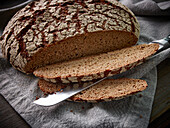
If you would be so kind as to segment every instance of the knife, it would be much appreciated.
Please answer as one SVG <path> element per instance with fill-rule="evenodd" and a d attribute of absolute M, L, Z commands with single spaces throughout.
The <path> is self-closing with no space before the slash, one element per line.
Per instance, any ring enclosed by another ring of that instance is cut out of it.
<path fill-rule="evenodd" d="M 85 86 L 84 85 L 82 86 L 77 86 L 77 89 L 76 87 L 75 89 L 73 84 L 73 88 L 70 89 L 69 86 L 68 86 L 61 91 L 63 92 L 57 92 L 53 94 L 49 94 L 47 97 L 43 97 L 38 99 L 33 102 L 33 103 L 44 106 L 51 106 L 56 104 L 67 99 L 76 94 L 96 84 L 108 78 L 109 77 L 105 77 L 95 82 L 87 82 L 90 84 Z M 169 35 L 165 38 L 160 40 L 156 40 L 152 42 L 151 42 L 148 44 L 155 43 L 159 44 L 159 48 L 157 52 L 157 53 L 169 47 L 170 47 L 170 35 Z"/>

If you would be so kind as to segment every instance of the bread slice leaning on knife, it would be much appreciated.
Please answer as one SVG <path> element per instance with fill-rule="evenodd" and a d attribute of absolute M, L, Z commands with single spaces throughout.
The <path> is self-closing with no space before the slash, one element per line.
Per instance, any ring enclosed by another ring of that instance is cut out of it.
<path fill-rule="evenodd" d="M 125 6 L 120 3 L 116 0 L 85 0 L 81 1 L 65 0 L 54 0 L 50 1 L 46 0 L 38 0 L 32 2 L 16 13 L 7 25 L 0 39 L 0 41 L 2 52 L 5 58 L 7 58 L 13 67 L 25 73 L 33 73 L 37 76 L 54 83 L 58 82 L 62 83 L 83 82 L 90 81 L 94 79 L 98 79 L 120 73 L 130 69 L 143 62 L 144 59 L 155 53 L 158 48 L 158 45 L 145 45 L 133 46 L 138 42 L 140 27 L 138 21 L 132 12 Z M 113 80 L 105 81 L 99 84 L 99 90 L 107 84 L 111 84 Z M 127 79 L 123 79 L 124 84 L 132 80 Z M 93 93 L 86 93 L 85 91 L 84 95 L 87 94 L 91 95 Z M 50 83 L 44 81 L 47 85 Z M 115 80 L 120 82 L 123 80 Z M 91 100 L 87 98 L 83 100 Z M 137 90 L 143 90 L 145 88 Z M 131 91 L 132 94 L 135 91 Z M 114 99 L 114 96 L 110 96 Z"/>
<path fill-rule="evenodd" d="M 60 82 L 63 83 L 69 83 L 76 82 L 89 81 L 115 75 L 126 71 L 142 63 L 145 59 L 153 54 L 158 50 L 159 46 L 158 44 L 149 44 L 151 45 L 145 44 L 141 44 L 143 45 L 137 45 L 132 47 L 126 48 L 124 48 L 120 50 L 115 50 L 115 51 L 92 56 L 84 57 L 73 60 L 68 61 L 46 66 L 38 69 L 33 72 L 34 75 L 38 77 L 44 78 L 45 80 L 50 81 L 54 83 Z"/>

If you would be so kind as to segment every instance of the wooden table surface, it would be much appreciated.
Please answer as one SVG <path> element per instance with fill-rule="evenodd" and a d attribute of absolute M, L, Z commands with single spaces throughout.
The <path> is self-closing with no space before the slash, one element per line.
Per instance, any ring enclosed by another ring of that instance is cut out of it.
<path fill-rule="evenodd" d="M 153 105 L 152 110 L 150 122 L 154 121 L 157 118 L 169 109 L 170 109 L 170 58 L 167 59 L 162 62 L 162 63 L 157 66 L 158 74 L 158 80 L 155 96 Z"/>
<path fill-rule="evenodd" d="M 150 123 L 148 127 L 149 128 L 163 128 L 170 127 L 170 112 L 169 107 L 170 109 L 170 104 L 169 100 L 170 96 L 170 58 L 169 58 L 165 60 L 160 64 L 158 66 L 158 83 L 154 100 L 152 111 L 150 119 Z M 4 98 L 1 94 L 0 97 L 0 128 L 11 128 L 15 127 L 16 128 L 28 128 L 30 127 L 28 123 L 12 108 Z"/>

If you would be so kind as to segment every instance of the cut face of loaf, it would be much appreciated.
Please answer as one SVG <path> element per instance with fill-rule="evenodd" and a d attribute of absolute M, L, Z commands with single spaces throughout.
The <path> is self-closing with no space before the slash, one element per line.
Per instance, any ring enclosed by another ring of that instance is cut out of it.
<path fill-rule="evenodd" d="M 33 2 L 25 7 L 21 10 L 17 12 L 9 22 L 4 31 L 0 41 L 2 45 L 2 52 L 14 67 L 23 72 L 29 73 L 33 72 L 36 68 L 55 63 L 69 60 L 85 56 L 103 53 L 126 47 L 132 46 L 137 42 L 139 35 L 139 24 L 133 13 L 126 7 L 120 3 L 115 0 L 100 0 L 96 1 L 90 0 L 77 1 L 69 0 L 39 0 Z"/>
<path fill-rule="evenodd" d="M 137 79 L 130 79 L 124 78 L 122 79 L 111 79 L 105 80 L 83 91 L 79 93 L 68 99 L 68 100 L 77 101 L 85 101 L 89 102 L 102 101 L 108 101 L 112 100 L 119 99 L 123 98 L 143 90 L 146 89 L 147 85 L 146 81 Z M 67 86 L 64 84 L 58 83 L 56 84 L 40 79 L 38 83 L 38 85 L 42 91 L 46 93 L 46 94 L 50 93 L 50 94 L 60 90 L 61 89 L 65 88 Z M 73 86 L 74 88 L 74 85 Z"/>
<path fill-rule="evenodd" d="M 68 83 L 86 81 L 90 81 L 92 80 L 115 75 L 128 70 L 138 65 L 144 61 L 144 59 L 153 54 L 158 50 L 159 46 L 158 44 L 149 44 L 151 45 L 145 44 L 141 44 L 143 45 L 139 45 L 114 51 L 102 54 L 90 56 L 68 61 L 66 62 L 58 63 L 40 68 L 36 70 L 33 72 L 35 76 L 40 77 L 48 81 L 50 81 L 54 83 L 59 82 L 64 83 Z"/>

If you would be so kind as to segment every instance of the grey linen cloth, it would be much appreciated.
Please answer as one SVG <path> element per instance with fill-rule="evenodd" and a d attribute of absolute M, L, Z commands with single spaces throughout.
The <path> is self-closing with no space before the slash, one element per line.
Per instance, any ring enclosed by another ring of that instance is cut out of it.
<path fill-rule="evenodd" d="M 123 99 L 109 102 L 91 103 L 78 103 L 65 101 L 53 106 L 49 107 L 44 107 L 36 105 L 32 103 L 35 99 L 39 90 L 37 84 L 38 79 L 31 75 L 27 75 L 20 72 L 11 67 L 11 66 L 7 60 L 3 58 L 2 54 L 0 52 L 0 92 L 8 101 L 14 108 L 31 126 L 35 128 L 48 127 L 55 128 L 53 127 L 63 128 L 67 127 L 76 128 L 84 127 L 91 128 L 95 127 L 126 128 L 146 128 L 148 125 L 156 88 L 157 82 L 157 71 L 156 66 L 170 55 L 170 48 L 169 48 L 154 56 L 143 64 L 137 67 L 130 71 L 124 73 L 118 76 L 119 77 L 140 78 L 146 80 L 148 84 L 148 88 L 144 91 L 139 94 L 134 95 Z M 162 10 L 163 6 L 160 9 L 159 5 L 160 1 L 155 2 L 151 0 L 121 0 L 121 2 L 128 6 L 132 11 L 136 14 L 141 26 L 141 31 L 139 43 L 147 43 L 154 40 L 163 38 L 170 34 L 170 21 L 169 10 L 167 6 Z M 5 18 L 5 14 L 11 13 L 11 10 L 8 11 L 4 11 L 1 15 L 1 20 Z M 1 26 L 2 29 L 2 23 Z"/>

